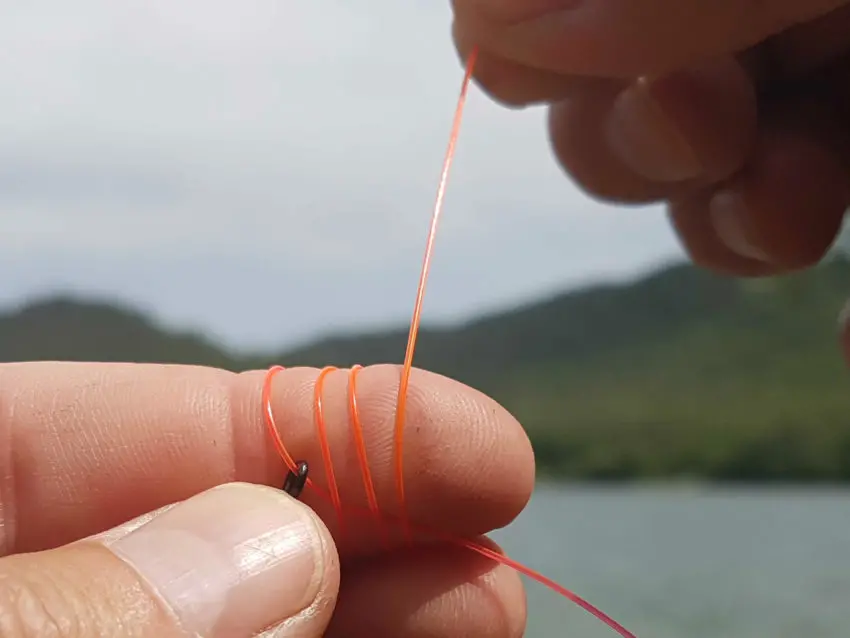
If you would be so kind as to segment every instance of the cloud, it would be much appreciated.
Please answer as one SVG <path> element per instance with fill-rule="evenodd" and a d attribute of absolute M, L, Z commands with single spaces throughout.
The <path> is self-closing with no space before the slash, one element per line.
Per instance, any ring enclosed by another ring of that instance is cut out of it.
<path fill-rule="evenodd" d="M 208 327 L 239 344 L 267 343 L 332 328 L 403 319 L 411 305 L 429 215 L 461 75 L 449 36 L 451 18 L 447 4 L 377 0 L 365 8 L 340 0 L 289 1 L 110 0 L 32 0 L 0 7 L 0 34 L 5 56 L 0 68 L 0 247 L 8 268 L 17 269 L 15 295 L 64 287 L 127 296 L 169 318 Z M 592 202 L 565 179 L 550 156 L 541 111 L 507 112 L 474 90 L 471 97 L 438 242 L 426 313 L 429 318 L 457 318 L 591 278 L 624 276 L 679 252 L 660 210 L 617 210 Z M 259 330 L 255 309 L 262 307 L 288 320 Z M 288 281 L 285 293 L 260 302 L 269 286 L 279 289 Z"/>

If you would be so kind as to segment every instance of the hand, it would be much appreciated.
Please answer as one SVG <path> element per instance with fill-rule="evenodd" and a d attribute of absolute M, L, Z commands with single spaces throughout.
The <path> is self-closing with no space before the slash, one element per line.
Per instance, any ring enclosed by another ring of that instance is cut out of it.
<path fill-rule="evenodd" d="M 579 184 L 596 197 L 626 204 L 667 201 L 674 226 L 694 263 L 720 272 L 746 276 L 769 275 L 806 267 L 820 261 L 839 231 L 850 193 L 850 8 L 846 0 L 454 0 L 454 39 L 463 58 L 478 44 L 477 81 L 496 98 L 510 105 L 550 103 L 550 134 L 558 160 Z"/>
<path fill-rule="evenodd" d="M 439 636 L 518 637 L 525 626 L 525 596 L 519 576 L 466 550 L 425 543 L 385 552 L 370 520 L 348 519 L 345 540 L 335 546 L 331 532 L 338 530 L 331 506 L 302 495 L 315 510 L 266 485 L 281 486 L 285 473 L 263 427 L 261 395 L 264 372 L 233 374 L 220 370 L 181 366 L 32 363 L 0 365 L 0 634 L 6 638 L 66 636 L 249 638 L 270 627 L 282 627 L 275 637 Z M 524 507 L 533 488 L 533 451 L 520 425 L 491 399 L 446 378 L 416 370 L 412 375 L 406 440 L 407 496 L 410 519 L 456 534 L 473 537 L 509 523 Z M 399 375 L 396 366 L 364 368 L 358 379 L 358 401 L 379 502 L 389 514 L 396 508 L 392 468 L 392 418 Z M 310 460 L 313 479 L 322 484 L 323 470 L 312 417 L 312 387 L 318 371 L 304 368 L 284 371 L 275 378 L 273 407 L 285 441 L 294 456 Z M 343 502 L 366 502 L 347 423 L 345 371 L 327 377 L 324 406 Z M 346 572 L 340 590 L 340 560 Z"/>

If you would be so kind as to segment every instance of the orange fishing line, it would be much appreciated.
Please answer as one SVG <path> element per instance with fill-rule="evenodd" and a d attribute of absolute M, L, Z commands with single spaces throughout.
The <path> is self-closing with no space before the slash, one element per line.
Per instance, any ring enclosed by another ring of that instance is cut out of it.
<path fill-rule="evenodd" d="M 389 543 L 388 538 L 384 528 L 382 516 L 378 503 L 369 465 L 362 424 L 359 415 L 356 396 L 356 380 L 358 372 L 363 368 L 359 364 L 351 368 L 349 375 L 348 394 L 348 411 L 362 478 L 369 508 L 379 528 L 382 540 L 387 547 Z"/>
<path fill-rule="evenodd" d="M 624 638 L 638 638 L 620 624 L 596 607 L 573 592 L 538 572 L 500 553 L 471 540 L 455 536 L 417 524 L 410 524 L 407 514 L 404 485 L 403 450 L 406 400 L 427 281 L 437 226 L 442 212 L 447 181 L 454 156 L 463 112 L 477 54 L 477 47 L 469 57 L 456 109 L 448 148 L 443 165 L 435 205 L 433 210 L 399 386 L 393 436 L 394 444 L 394 475 L 398 498 L 399 516 L 385 515 L 379 508 L 370 469 L 356 397 L 356 377 L 362 366 L 355 366 L 349 371 L 348 394 L 348 414 L 368 504 L 367 509 L 343 506 L 335 476 L 323 412 L 322 393 L 325 377 L 337 368 L 327 366 L 320 373 L 316 381 L 314 393 L 314 418 L 329 489 L 323 490 L 308 477 L 305 486 L 332 503 L 342 532 L 343 527 L 343 512 L 367 516 L 375 520 L 379 527 L 385 547 L 390 545 L 387 526 L 391 524 L 400 528 L 409 543 L 414 531 L 475 552 L 484 557 L 509 567 L 534 580 L 575 603 L 606 624 Z M 276 424 L 272 406 L 272 386 L 275 375 L 284 369 L 280 366 L 273 366 L 267 371 L 262 391 L 264 420 L 275 449 L 290 470 L 296 471 L 296 463 L 288 452 Z"/>
<path fill-rule="evenodd" d="M 442 168 L 437 194 L 427 238 L 423 261 L 409 333 L 405 356 L 398 391 L 394 433 L 395 483 L 403 520 L 407 520 L 404 481 L 403 459 L 404 429 L 407 394 L 415 349 L 420 323 L 426 285 L 430 267 L 437 226 L 442 213 L 445 194 L 448 178 L 454 157 L 469 86 L 478 52 L 477 47 L 470 54 L 456 107 L 448 146 Z M 410 530 L 405 529 L 408 538 Z"/>
<path fill-rule="evenodd" d="M 470 550 L 482 556 L 511 568 L 541 584 L 578 605 L 606 624 L 624 638 L 638 638 L 608 615 L 575 593 L 542 574 L 500 553 L 471 540 L 449 534 L 422 524 L 412 524 L 403 517 L 381 513 L 378 519 L 384 538 L 384 543 L 388 546 L 388 527 L 392 526 L 407 532 L 413 532 Z M 278 429 L 272 406 L 272 389 L 275 375 L 285 369 L 281 366 L 273 366 L 266 373 L 262 392 L 264 421 L 275 447 L 288 469 L 295 471 L 298 467 L 287 449 Z M 349 515 L 375 519 L 372 502 L 368 508 L 340 505 L 337 485 L 327 490 L 317 485 L 308 477 L 305 486 L 320 497 L 332 503 L 341 524 L 343 510 Z M 326 474 L 330 476 L 329 468 L 330 451 L 321 404 L 320 391 L 314 394 L 314 417 L 317 423 L 322 422 L 319 439 Z M 330 372 L 326 367 L 320 374 Z M 349 398 L 352 393 L 349 385 Z M 371 477 L 367 480 L 371 486 Z M 361 422 L 358 414 L 356 420 Z M 374 495 L 374 485 L 371 489 Z"/>
<path fill-rule="evenodd" d="M 344 526 L 342 505 L 327 437 L 322 400 L 324 381 L 328 374 L 338 369 L 329 365 L 321 370 L 314 387 L 314 416 L 318 439 L 321 443 L 321 453 L 326 472 L 328 485 L 330 492 L 330 498 L 336 513 L 340 528 L 340 535 L 344 534 Z"/>

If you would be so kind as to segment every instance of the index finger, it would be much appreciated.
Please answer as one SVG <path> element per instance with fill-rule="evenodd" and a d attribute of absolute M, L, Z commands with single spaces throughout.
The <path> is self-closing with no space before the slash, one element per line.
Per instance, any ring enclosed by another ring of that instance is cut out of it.
<path fill-rule="evenodd" d="M 666 73 L 715 56 L 739 52 L 795 25 L 817 18 L 847 4 L 846 0 L 623 0 L 453 0 L 458 26 L 468 40 L 477 42 L 483 49 L 505 58 L 535 68 L 566 74 L 628 78 Z"/>
<path fill-rule="evenodd" d="M 0 365 L 0 554 L 40 550 L 82 538 L 224 482 L 241 481 L 281 486 L 285 470 L 264 429 L 261 398 L 264 371 L 235 373 L 200 367 L 130 364 L 30 363 Z M 411 519 L 456 535 L 474 536 L 505 525 L 521 511 L 530 496 L 534 475 L 532 450 L 526 436 L 516 420 L 487 396 L 439 375 L 417 370 L 412 374 L 407 414 L 406 459 L 408 512 Z M 378 502 L 386 513 L 398 512 L 393 483 L 392 428 L 399 374 L 397 366 L 375 366 L 363 369 L 357 380 L 358 402 Z M 308 367 L 283 371 L 274 379 L 273 407 L 281 434 L 293 456 L 309 460 L 311 474 L 320 484 L 324 479 L 313 417 L 313 387 L 319 371 Z M 330 374 L 325 383 L 324 406 L 328 437 L 343 503 L 366 503 L 349 428 L 346 399 L 347 375 L 341 371 Z M 376 550 L 381 542 L 370 520 L 352 520 L 339 553 L 360 554 Z M 339 529 L 331 505 L 304 495 L 333 531 Z"/>

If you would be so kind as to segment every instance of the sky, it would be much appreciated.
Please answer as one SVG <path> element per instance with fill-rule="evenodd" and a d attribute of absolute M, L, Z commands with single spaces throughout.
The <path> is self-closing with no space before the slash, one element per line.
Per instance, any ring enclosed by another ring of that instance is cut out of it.
<path fill-rule="evenodd" d="M 347 0 L 121 0 L 31 0 L 0 5 L 0 263 L 0 305 L 10 307 L 55 292 L 122 301 L 175 326 L 203 330 L 233 348 L 290 346 L 326 333 L 402 324 L 409 320 L 440 168 L 463 71 L 451 43 L 449 2 L 374 0 L 367 6 Z M 425 323 L 461 321 L 578 286 L 636 276 L 682 254 L 661 207 L 629 208 L 599 204 L 575 187 L 557 166 L 548 146 L 543 109 L 507 110 L 472 88 L 437 241 L 424 313 Z"/>

